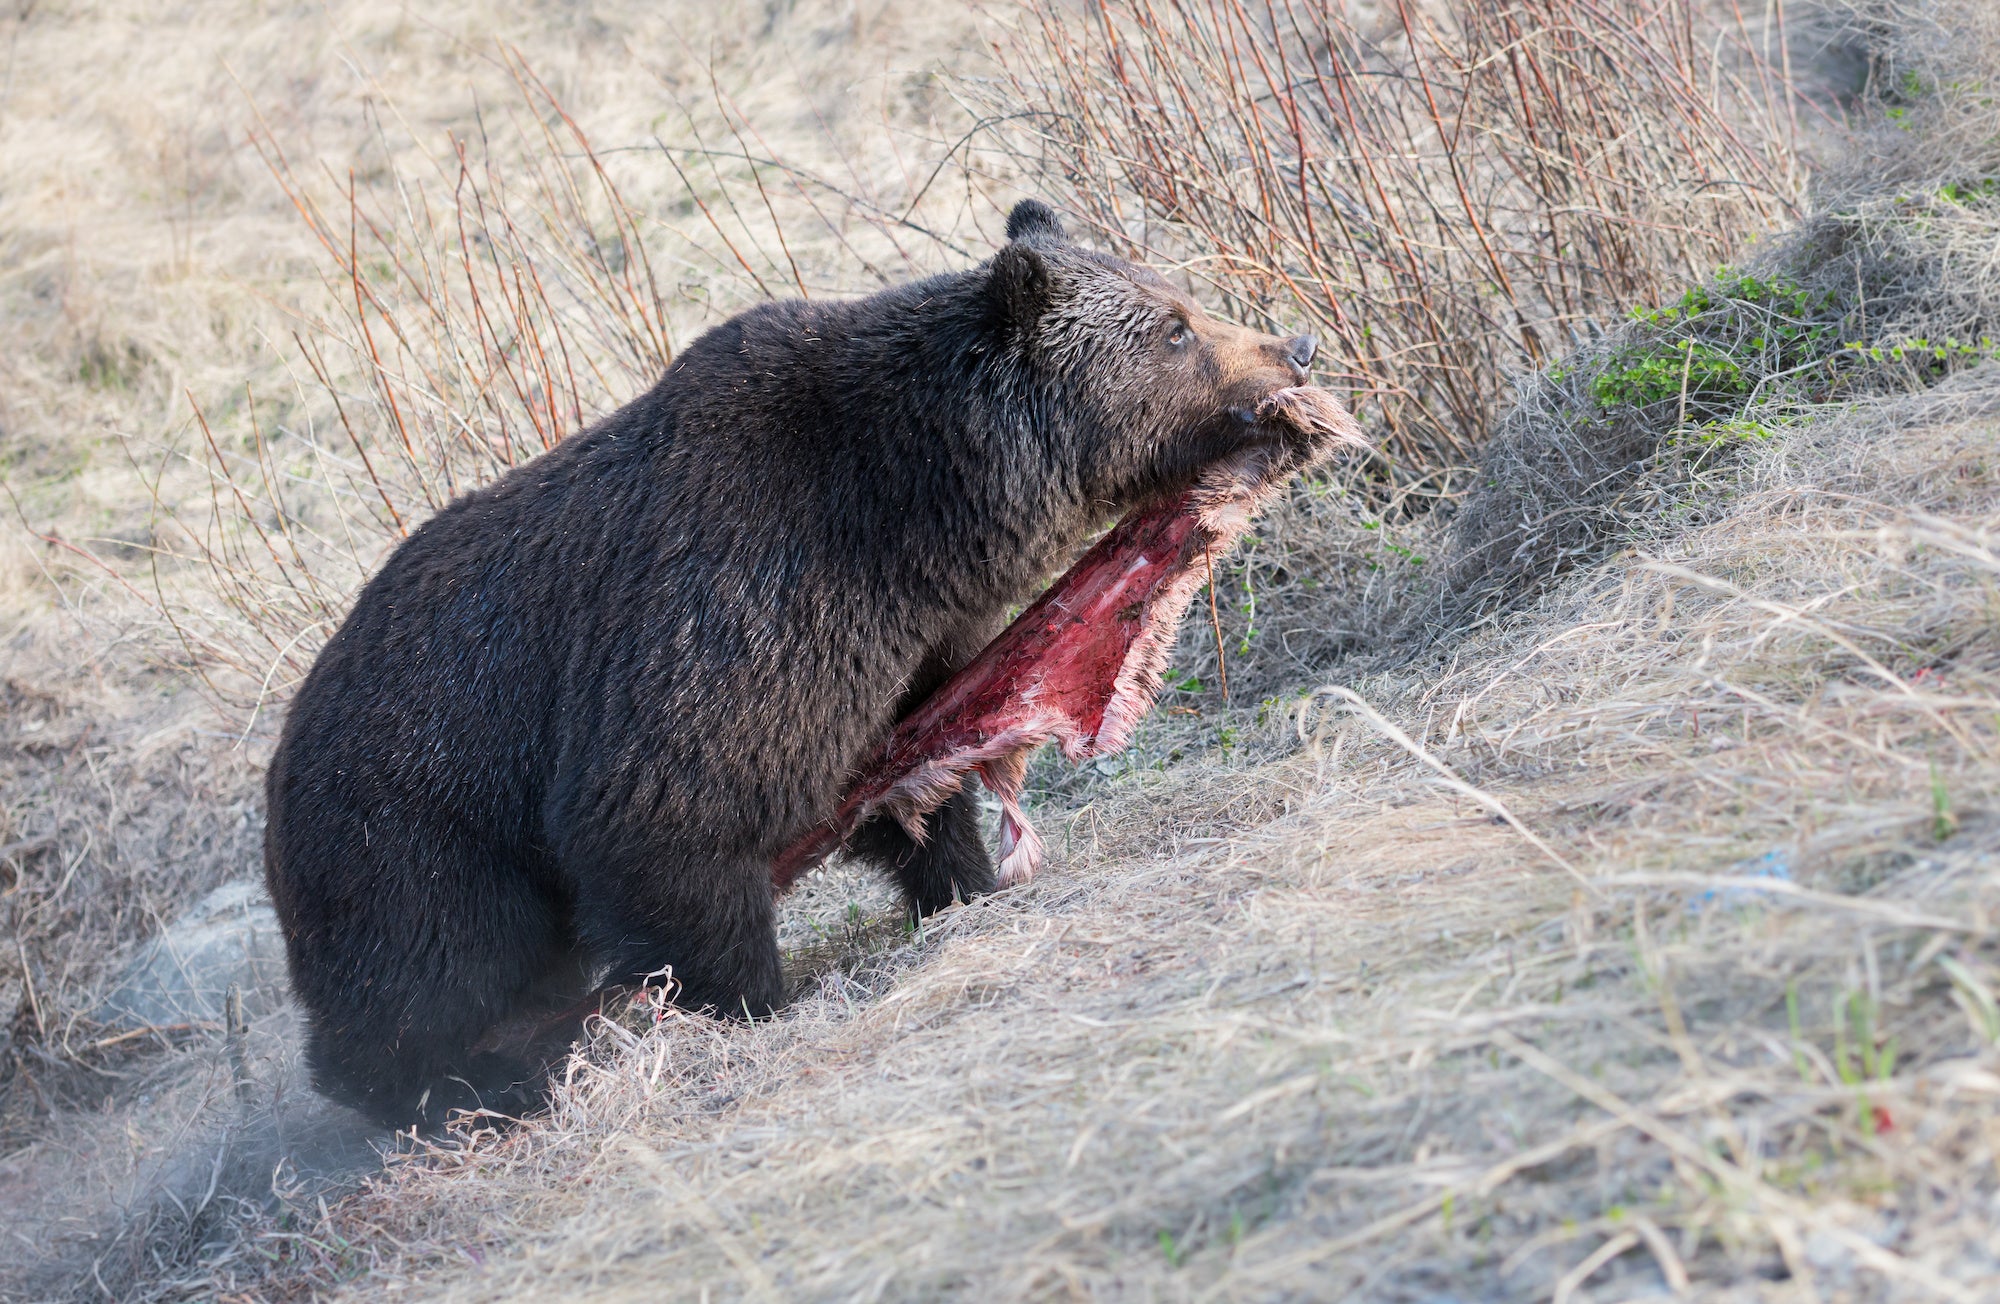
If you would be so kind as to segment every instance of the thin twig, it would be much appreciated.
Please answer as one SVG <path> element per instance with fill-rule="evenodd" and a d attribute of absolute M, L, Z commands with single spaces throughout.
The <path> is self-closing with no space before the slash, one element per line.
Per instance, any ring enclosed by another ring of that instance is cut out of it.
<path fill-rule="evenodd" d="M 1207 585 L 1212 627 L 1218 664 L 1218 672 L 1224 705 L 1228 705 L 1230 700 L 1225 652 L 1219 621 L 1213 567 L 1212 541 L 1205 542 L 1205 557 L 1207 565 Z"/>

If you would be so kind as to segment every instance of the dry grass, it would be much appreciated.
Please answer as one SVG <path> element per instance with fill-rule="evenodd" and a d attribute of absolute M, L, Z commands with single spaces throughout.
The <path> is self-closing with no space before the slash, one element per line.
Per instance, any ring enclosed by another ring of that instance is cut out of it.
<path fill-rule="evenodd" d="M 1813 215 L 1679 301 L 1640 305 L 1621 331 L 1526 381 L 1481 462 L 1481 481 L 1452 523 L 1451 562 L 1423 603 L 1422 620 L 1443 629 L 1465 623 L 1670 509 L 1685 486 L 1742 442 L 1760 440 L 1786 421 L 1852 395 L 1917 388 L 1996 355 L 2000 326 L 2000 270 L 1992 256 L 1997 213 L 1985 179 L 2000 169 L 2000 141 L 1955 90 L 2000 63 L 2000 28 L 1987 10 L 1953 3 L 1920 14 L 1894 6 L 1856 6 L 1851 39 L 1862 43 L 1884 28 L 1907 34 L 1880 50 L 1873 91 L 1854 139 L 1817 182 Z M 1954 31 L 1949 61 L 1938 61 L 1934 33 L 1941 25 Z"/>
<path fill-rule="evenodd" d="M 555 310 L 612 386 L 562 397 L 585 408 L 626 396 L 648 366 L 593 330 L 629 320 L 562 296 L 587 282 L 553 282 L 557 251 L 588 257 L 614 188 L 675 256 L 659 278 L 670 333 L 684 336 L 756 294 L 714 271 L 701 227 L 676 244 L 686 190 L 660 162 L 659 136 L 716 186 L 747 176 L 751 164 L 703 152 L 729 138 L 717 100 L 804 168 L 824 164 L 863 204 L 904 192 L 894 154 L 926 148 L 908 134 L 953 111 L 930 68 L 970 39 L 970 16 L 911 3 L 773 5 L 746 24 L 709 6 L 596 6 L 591 15 L 352 3 L 309 13 L 245 6 L 191 23 L 151 5 L 0 8 L 0 172 L 0 463 L 10 497 L 33 531 L 0 530 L 0 1026 L 1 1281 L 11 1284 L 24 1259 L 86 1231 L 162 1292 L 182 1277 L 144 1258 L 192 1264 L 205 1238 L 146 1185 L 206 1126 L 201 1109 L 169 1110 L 188 1063 L 209 1054 L 217 1032 L 197 1027 L 134 1041 L 92 1019 L 108 982 L 139 944 L 216 883 L 258 873 L 261 765 L 273 717 L 242 710 L 223 717 L 182 688 L 192 668 L 245 708 L 283 687 L 282 663 L 242 611 L 275 611 L 280 644 L 320 628 L 397 533 L 379 496 L 349 493 L 353 449 L 331 394 L 338 393 L 363 440 L 396 437 L 380 406 L 386 388 L 406 403 L 442 354 L 405 354 L 376 376 L 357 368 L 336 335 L 353 291 L 293 199 L 321 204 L 322 234 L 346 235 L 348 183 L 382 237 L 361 229 L 370 293 L 420 327 L 421 287 L 392 262 L 459 200 L 519 200 L 489 215 L 506 251 L 540 259 L 551 297 L 521 318 L 496 294 L 502 332 Z M 825 231 L 792 247 L 815 293 L 843 287 L 854 263 Z M 551 150 L 568 124 L 606 141 L 605 179 Z M 428 510 L 422 477 L 386 463 L 385 484 L 410 522 Z M 472 414 L 479 385 L 506 379 L 491 355 L 448 396 Z M 124 1109 L 106 1135 L 78 1141 L 79 1105 Z M 918 217 L 950 217 L 967 199 L 935 188 Z M 781 214 L 805 206 L 790 181 L 767 169 Z M 518 401 L 496 447 L 535 436 Z M 284 587 L 294 545 L 321 565 Z M 844 142 L 859 138 L 860 181 L 840 174 Z M 529 100 L 513 48 L 535 51 Z M 294 195 L 271 175 L 280 148 Z M 319 386 L 299 340 L 334 384 Z M 454 141 L 469 142 L 463 186 Z"/>
<path fill-rule="evenodd" d="M 641 137 L 607 148 L 535 63 L 507 46 L 489 55 L 478 123 L 445 139 L 411 126 L 392 95 L 367 114 L 367 169 L 307 162 L 268 115 L 249 136 L 319 247 L 325 293 L 281 329 L 282 378 L 192 400 L 203 409 L 175 437 L 127 446 L 154 501 L 145 528 L 80 548 L 157 619 L 152 646 L 240 716 L 284 700 L 385 550 L 450 497 L 501 472 L 637 391 L 671 355 L 674 339 L 764 295 L 846 292 L 977 258 L 1017 175 L 1058 192 L 1090 233 L 1125 252 L 1173 264 L 1232 315 L 1317 322 L 1335 375 L 1380 428 L 1387 458 L 1344 488 L 1389 521 L 1451 505 L 1462 493 L 1512 374 L 1570 353 L 1625 307 L 1699 274 L 1789 213 L 1802 184 L 1785 27 L 1702 6 L 1482 1 L 1453 16 L 1412 9 L 1364 22 L 1327 3 L 1276 11 L 1105 6 L 1080 28 L 1062 7 L 1027 6 L 996 41 L 1004 75 L 966 82 L 979 116 L 930 84 L 899 85 L 870 117 L 812 104 L 811 120 L 750 98 L 738 68 L 719 73 L 691 42 L 656 80 L 660 112 Z M 1254 634 L 1256 593 L 1289 579 L 1243 572 L 1242 641 Z M 136 583 L 124 555 L 138 547 L 151 565 Z M 771 118 L 794 119 L 775 149 L 765 133 Z M 1309 540 L 1342 536 L 1314 519 L 1298 531 Z"/>
<path fill-rule="evenodd" d="M 256 817 L 256 767 L 224 738 L 186 728 L 184 711 L 139 687 L 38 687 L 32 679 L 8 677 L 0 686 L 9 732 L 0 749 L 0 933 L 4 934 L 9 985 L 7 1059 L 0 1071 L 0 1093 L 23 1110 L 0 1109 L 0 1150 L 17 1145 L 33 1133 L 35 1116 L 53 1104 L 95 1103 L 115 1086 L 116 1075 L 94 1072 L 107 1062 L 93 1045 L 106 1033 L 91 1018 L 105 974 L 104 955 L 93 947 L 148 934 L 182 913 L 191 896 L 253 871 L 260 856 L 261 820 Z"/>
<path fill-rule="evenodd" d="M 2000 41 L 1992 14 L 1977 6 L 1938 4 L 1920 10 L 1858 4 L 1826 20 L 1832 49 L 1881 48 L 1871 92 L 1857 106 L 1854 129 L 1815 184 L 1812 215 L 1796 226 L 1755 241 L 1737 264 L 1628 306 L 1601 333 L 1547 366 L 1520 373 L 1464 488 L 1440 501 L 1419 484 L 1385 493 L 1363 480 L 1309 484 L 1271 516 L 1229 565 L 1222 610 L 1233 678 L 1253 701 L 1281 695 L 1341 657 L 1396 661 L 1417 645 L 1501 616 L 1524 596 L 1632 541 L 1697 523 L 1741 452 L 1832 403 L 1923 387 L 1994 356 L 2000 333 L 2000 266 L 1994 262 L 1996 207 L 1989 178 L 2000 173 L 2000 139 L 1992 134 L 1977 69 L 2000 66 Z M 1183 702 L 1213 712 L 1214 654 L 1206 637 L 1184 636 L 1177 660 L 1206 691 Z"/>
<path fill-rule="evenodd" d="M 1719 1299 L 1987 1298 L 2000 1280 L 1989 1232 L 2000 1203 L 1996 721 L 2000 721 L 2000 380 L 1972 354 L 1905 348 L 1914 337 L 1979 332 L 1993 308 L 1985 94 L 1992 19 L 1965 0 L 1857 10 L 1901 116 L 1823 187 L 1814 220 L 1746 269 L 1816 296 L 1805 308 L 1745 293 L 1615 330 L 1528 381 L 1455 517 L 1419 484 L 1316 484 L 1271 518 L 1228 582 L 1233 708 L 1188 685 L 1119 765 L 1046 783 L 1039 815 L 1053 861 L 1042 880 L 901 933 L 886 886 L 838 865 L 803 884 L 782 922 L 798 999 L 784 1017 L 751 1027 L 635 1010 L 600 1028 L 550 1115 L 359 1162 L 338 1117 L 299 1096 L 283 1015 L 236 1043 L 203 1033 L 174 1053 L 77 1055 L 87 1002 L 116 945 L 248 855 L 250 761 L 190 731 L 184 700 L 112 699 L 55 672 L 41 588 L 9 580 L 35 674 L 14 676 L 2 830 L 46 843 L 7 855 L 25 965 L 0 953 L 0 999 L 18 995 L 10 1061 L 113 1107 L 48 1110 L 14 1090 L 0 1202 L 53 1193 L 10 1229 L 57 1256 L 0 1289 L 27 1298 L 1149 1298 L 1627 1298 L 1662 1290 Z M 309 91 L 273 110 L 284 61 L 264 49 L 267 138 L 318 227 L 286 227 L 297 260 L 265 286 L 269 346 L 237 357 L 165 315 L 149 329 L 254 385 L 258 423 L 225 383 L 198 386 L 212 447 L 165 378 L 93 388 L 85 336 L 53 330 L 2 365 L 45 369 L 0 414 L 29 516 L 71 538 L 130 535 L 106 572 L 132 582 L 171 546 L 157 607 L 196 618 L 192 657 L 242 706 L 281 689 L 354 578 L 443 491 L 503 466 L 628 384 L 698 323 L 766 290 L 828 291 L 962 256 L 1010 179 L 991 155 L 931 175 L 838 112 L 831 77 L 774 121 L 774 43 L 716 27 L 726 77 L 612 75 L 603 32 L 525 64 L 375 15 L 364 58 L 405 118 Z M 109 470 L 63 468 L 57 406 L 91 404 L 159 444 L 145 465 L 184 534 Z M 1603 404 L 1597 382 L 1707 349 L 1751 379 Z M 466 169 L 425 86 L 440 66 L 473 70 L 485 131 L 456 120 Z M 143 612 L 89 586 L 65 590 L 96 626 L 156 637 Z M 674 103 L 684 130 L 670 169 L 636 105 Z M 833 38 L 828 66 L 851 70 L 841 14 L 773 14 Z M 951 102 L 903 82 L 905 125 L 942 120 Z M 1441 218 L 1436 294 L 1470 286 Z M 459 219 L 511 257 L 465 269 Z M 201 297 L 168 276 L 145 311 L 181 312 Z M 1767 327 L 1830 328 L 1788 359 Z M 283 589 L 296 545 L 324 590 Z M 921 192 L 921 237 L 886 220 Z M 115 645 L 96 662 L 115 683 L 134 673 Z M 929 29 L 885 15 L 899 50 Z M 306 150 L 308 123 L 354 132 Z"/>
<path fill-rule="evenodd" d="M 128 632 L 165 664 L 192 675 L 241 725 L 286 698 L 385 551 L 451 498 L 525 460 L 649 386 L 673 356 L 674 342 L 770 294 L 849 293 L 977 257 L 1002 202 L 959 164 L 966 117 L 929 72 L 868 68 L 935 34 L 950 48 L 969 39 L 969 15 L 833 8 L 768 13 L 762 38 L 747 37 L 710 11 L 614 71 L 620 83 L 642 69 L 649 84 L 610 102 L 593 79 L 499 39 L 456 51 L 477 75 L 456 123 L 405 107 L 420 92 L 361 61 L 362 101 L 352 159 L 329 161 L 258 86 L 239 87 L 240 149 L 266 173 L 256 181 L 294 217 L 286 240 L 312 254 L 273 295 L 282 311 L 259 322 L 269 354 L 234 386 L 185 387 L 121 434 L 126 512 L 144 516 L 113 532 L 29 523 L 72 569 L 73 604 Z M 102 369 L 87 356 L 74 364 L 89 383 Z"/>
<path fill-rule="evenodd" d="M 884 98 L 881 122 L 815 119 L 819 135 L 780 160 L 724 84 L 722 68 L 688 59 L 704 94 L 692 103 L 670 78 L 661 90 L 674 138 L 602 151 L 518 49 L 498 54 L 514 92 L 496 109 L 482 109 L 477 132 L 405 170 L 394 164 L 368 185 L 303 176 L 268 125 L 255 138 L 265 162 L 326 256 L 324 304 L 294 332 L 294 397 L 267 431 L 246 391 L 236 437 L 220 436 L 197 408 L 195 438 L 168 452 L 151 486 L 157 509 L 151 592 L 139 592 L 171 630 L 183 660 L 217 702 L 243 713 L 286 699 L 386 551 L 452 498 L 519 465 L 648 388 L 672 360 L 675 339 L 773 294 L 848 294 L 966 260 L 982 243 L 975 223 L 1000 211 L 987 185 L 928 185 L 954 158 L 947 150 L 924 185 L 904 169 L 899 188 L 859 138 L 883 129 L 929 154 L 942 149 L 947 128 L 926 96 Z"/>

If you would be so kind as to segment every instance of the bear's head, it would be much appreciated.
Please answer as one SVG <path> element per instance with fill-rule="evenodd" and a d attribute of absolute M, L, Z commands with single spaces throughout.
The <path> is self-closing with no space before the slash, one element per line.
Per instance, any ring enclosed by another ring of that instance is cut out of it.
<path fill-rule="evenodd" d="M 1269 417 L 1273 395 L 1307 384 L 1317 341 L 1309 333 L 1279 338 L 1216 319 L 1182 291 L 1151 270 L 1071 243 L 1054 213 L 1039 201 L 1024 200 L 1011 211 L 1007 225 L 1008 245 L 989 262 L 989 291 L 1008 350 L 1055 393 L 1063 432 L 1081 444 L 1070 453 L 1090 499 L 1120 509 L 1188 485 L 1209 465 L 1251 447 L 1268 447 L 1279 469 L 1306 461 L 1319 451 L 1309 430 Z"/>

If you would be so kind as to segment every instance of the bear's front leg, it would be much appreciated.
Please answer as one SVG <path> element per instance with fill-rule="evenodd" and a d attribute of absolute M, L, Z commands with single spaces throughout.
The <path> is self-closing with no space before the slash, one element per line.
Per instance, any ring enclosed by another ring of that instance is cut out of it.
<path fill-rule="evenodd" d="M 724 1017 L 765 1017 L 784 1004 L 785 992 L 768 865 L 755 861 L 720 866 L 705 873 L 662 874 L 650 866 L 594 876 L 592 892 L 577 901 L 577 933 L 585 949 L 606 962 L 605 988 L 637 986 L 667 970 L 678 988 L 674 1003 L 688 1009 L 709 1009 Z M 617 890 L 602 891 L 603 883 L 618 884 Z"/>
<path fill-rule="evenodd" d="M 927 817 L 928 838 L 921 845 L 911 839 L 894 817 L 880 815 L 858 828 L 848 843 L 848 852 L 888 870 L 902 887 L 913 916 L 920 919 L 957 901 L 969 901 L 992 892 L 996 884 L 995 868 L 981 831 L 978 800 L 969 783 Z"/>

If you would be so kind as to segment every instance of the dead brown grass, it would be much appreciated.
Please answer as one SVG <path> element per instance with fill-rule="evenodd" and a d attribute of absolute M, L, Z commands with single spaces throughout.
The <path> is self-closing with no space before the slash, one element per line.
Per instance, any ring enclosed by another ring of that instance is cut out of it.
<path fill-rule="evenodd" d="M 50 1108 L 94 1107 L 120 1088 L 125 1052 L 187 1039 L 201 1030 L 182 1029 L 136 1046 L 99 1044 L 123 1028 L 104 1028 L 93 1015 L 107 975 L 106 953 L 180 915 L 189 900 L 224 881 L 252 872 L 261 854 L 254 767 L 228 736 L 190 724 L 185 703 L 165 702 L 145 685 L 65 684 L 22 673 L 0 680 L 0 704 L 9 728 L 0 746 L 0 936 L 4 936 L 7 1032 L 0 1074 L 0 1154 L 28 1141 Z"/>
<path fill-rule="evenodd" d="M 1048 875 L 902 935 L 883 885 L 836 866 L 791 899 L 783 929 L 800 998 L 783 1018 L 747 1028 L 637 1010 L 599 1029 L 550 1116 L 515 1125 L 473 1118 L 448 1142 L 405 1147 L 358 1185 L 311 1188 L 280 1168 L 294 1083 L 281 1024 L 254 1029 L 249 1110 L 226 1042 L 67 1069 L 118 1074 L 106 1116 L 26 1109 L 36 1140 L 0 1159 L 0 1198 L 50 1197 L 16 1236 L 75 1255 L 7 1287 L 28 1298 L 1049 1298 L 1625 1298 L 1662 1290 L 1719 1299 L 1988 1297 L 2000 1272 L 1988 1242 L 2000 1186 L 1996 771 L 2000 383 L 1978 369 L 1916 398 L 1859 386 L 1693 468 L 1640 477 L 1641 506 L 1604 513 L 1560 566 L 1532 565 L 1481 626 L 1385 649 L 1378 639 L 1416 608 L 1391 544 L 1441 557 L 1451 535 L 1359 486 L 1320 485 L 1270 524 L 1249 571 L 1271 637 L 1300 639 L 1297 657 L 1237 681 L 1269 702 L 1156 718 L 1127 763 L 1047 794 Z M 585 259 L 576 285 L 641 285 L 630 252 L 595 264 L 621 222 L 581 152 L 543 185 L 518 169 L 498 103 L 523 104 L 519 141 L 563 139 L 562 103 L 592 141 L 629 213 L 767 191 L 771 209 L 677 214 L 667 340 L 768 280 L 814 291 L 955 252 L 913 241 L 899 265 L 880 216 L 928 181 L 898 176 L 893 132 L 856 147 L 847 242 L 778 244 L 813 215 L 805 172 L 757 162 L 771 48 L 742 31 L 753 71 L 726 96 L 667 79 L 708 141 L 675 157 L 720 173 L 660 203 L 622 163 L 658 152 L 585 60 L 523 86 L 495 60 L 483 153 L 415 148 L 447 137 L 356 113 L 377 143 L 346 210 L 345 154 L 316 175 L 287 153 L 346 261 L 321 339 L 356 346 L 330 392 L 370 405 L 358 436 L 392 452 L 397 404 L 470 459 L 532 449 L 547 413 L 601 400 L 566 369 L 487 351 L 469 291 L 427 318 L 463 202 L 524 258 Z M 199 818 L 155 853 L 132 822 L 240 798 L 252 769 L 209 786 L 176 748 L 34 753 L 26 726 L 45 716 L 80 737 L 93 699 L 21 695 L 8 810 L 29 839 L 88 776 L 104 798 L 9 866 L 27 947 L 70 965 L 56 1024 L 66 1027 L 141 912 L 113 904 L 149 882 L 169 900 L 237 854 Z M 164 485 L 189 522 L 226 521 L 244 547 L 284 520 L 357 576 L 396 530 L 366 474 L 331 460 L 348 436 L 309 368 L 293 386 L 254 384 L 262 417 L 204 398 L 216 451 Z M 1983 207 L 1930 197 L 1902 207 L 1854 189 L 1849 208 L 1901 245 L 1909 297 L 1940 275 L 1983 313 Z M 500 261 L 467 277 L 507 327 L 575 341 L 604 318 Z M 96 507 L 52 472 L 29 485 L 26 506 L 74 538 L 148 515 L 127 489 Z M 1916 67 L 1970 10 L 1939 4 L 1867 19 L 1909 23 L 1897 68 Z M 1893 184 L 1901 190 L 1977 143 L 1978 91 L 1953 64 L 1951 131 L 1975 133 Z M 377 371 L 359 324 L 442 323 Z M 935 221 L 978 224 L 981 187 L 1007 184 L 976 166 Z M 119 872 L 92 879 L 91 928 L 61 915 L 108 844 Z M 270 648 L 244 661 L 249 704 L 286 672 Z M 229 638 L 263 638 L 253 620 L 190 587 Z M 84 609 L 144 629 L 106 594 L 68 589 Z M 285 542 L 240 562 L 261 583 L 288 562 Z M 1655 410 L 1631 418 L 1657 444 L 1688 423 Z M 269 117 L 274 141 L 315 116 L 310 99 Z M 389 23 L 363 45 L 393 62 L 409 38 Z M 376 532 L 345 554 L 336 503 Z M 420 473 L 381 498 L 424 510 Z M 145 576 L 150 532 L 113 571 Z M 407 261 L 361 259 L 362 233 Z M 31 460 L 66 448 L 40 423 Z M 1232 603 L 1232 648 L 1257 616 Z M 459 398 L 423 410 L 448 372 Z M 279 604 L 284 641 L 311 631 Z M 232 475 L 256 509 L 230 511 Z"/>
<path fill-rule="evenodd" d="M 273 334 L 286 371 L 257 388 L 187 396 L 195 412 L 174 437 L 127 445 L 152 502 L 137 537 L 60 542 L 156 617 L 151 646 L 239 716 L 282 702 L 383 552 L 448 498 L 521 461 L 637 390 L 671 355 L 675 337 L 771 293 L 839 293 L 975 258 L 1019 177 L 1059 193 L 1093 236 L 1125 252 L 1175 265 L 1234 316 L 1308 318 L 1331 340 L 1334 370 L 1380 427 L 1388 459 L 1341 488 L 1369 513 L 1396 520 L 1455 502 L 1513 373 L 1569 353 L 1622 309 L 1706 269 L 1790 212 L 1803 183 L 1782 13 L 1759 26 L 1712 6 L 1484 0 L 1458 13 L 1406 6 L 1366 21 L 1326 3 L 1276 10 L 1102 7 L 1082 26 L 1061 7 L 1026 7 L 999 36 L 1000 79 L 965 78 L 956 98 L 920 84 L 883 95 L 877 123 L 814 103 L 808 128 L 687 42 L 654 80 L 662 112 L 641 138 L 606 148 L 557 86 L 516 48 L 482 48 L 482 72 L 497 85 L 472 131 L 423 132 L 386 96 L 364 115 L 369 169 L 301 158 L 270 115 L 249 136 L 318 247 L 324 293 Z M 1289 576 L 1250 576 L 1244 562 L 1240 627 L 1248 654 L 1259 588 L 1287 588 Z M 1291 653 L 1280 674 L 1342 642 L 1338 634 Z M 778 150 L 765 135 L 771 117 L 795 119 Z M 1312 540 L 1343 534 L 1316 518 L 1297 531 Z M 149 565 L 136 581 L 124 556 L 136 546 Z M 1353 567 L 1323 556 L 1322 577 Z"/>
<path fill-rule="evenodd" d="M 218 1045 L 219 1029 L 190 1028 L 134 1039 L 93 1019 L 100 997 L 135 949 L 215 883 L 259 872 L 261 759 L 273 717 L 241 709 L 225 719 L 183 691 L 186 671 L 202 669 L 246 709 L 283 687 L 283 657 L 242 619 L 243 608 L 279 613 L 279 646 L 319 627 L 397 532 L 380 495 L 349 497 L 357 462 L 333 397 L 345 403 L 363 441 L 396 438 L 377 378 L 417 417 L 427 362 L 473 361 L 449 398 L 476 414 L 480 389 L 506 386 L 505 350 L 393 354 L 374 377 L 323 332 L 353 300 L 351 281 L 326 294 L 327 251 L 257 151 L 281 148 L 297 195 L 345 233 L 351 177 L 373 291 L 419 326 L 423 280 L 398 280 L 396 262 L 456 200 L 518 202 L 481 237 L 512 235 L 482 292 L 559 250 L 608 258 L 612 187 L 675 255 L 657 283 L 670 332 L 691 331 L 744 301 L 706 257 L 714 235 L 667 241 L 685 195 L 654 138 L 670 140 L 710 188 L 766 174 L 781 212 L 809 210 L 786 174 L 746 161 L 722 120 L 749 121 L 801 168 L 826 164 L 836 188 L 819 196 L 830 219 L 841 187 L 860 205 L 902 192 L 910 131 L 951 110 L 930 69 L 970 34 L 967 14 L 902 3 L 774 5 L 745 21 L 707 6 L 597 6 L 590 15 L 359 3 L 303 12 L 250 6 L 186 16 L 141 4 L 9 6 L 0 11 L 0 172 L 0 468 L 24 529 L 0 537 L 0 1164 L 0 1295 L 13 1295 L 25 1261 L 55 1249 L 54 1291 L 71 1251 L 102 1256 L 98 1271 L 124 1297 L 215 1289 L 213 1239 L 234 1223 L 238 1171 L 205 1203 L 207 1152 L 191 1191 L 173 1181 L 212 1121 L 183 1078 Z M 550 294 L 517 319 L 504 292 L 490 296 L 502 334 L 552 311 L 591 349 L 572 365 L 629 392 L 646 368 L 601 335 L 606 304 L 563 297 L 602 282 L 544 280 Z M 854 269 L 844 247 L 822 226 L 791 249 L 816 293 Z M 570 168 L 557 102 L 587 137 L 608 139 L 604 174 Z M 390 466 L 385 484 L 411 523 L 430 507 L 421 475 Z M 533 438 L 537 396 L 525 386 L 496 420 L 505 438 Z M 967 195 L 936 188 L 912 220 L 953 215 Z M 535 51 L 531 101 L 509 51 Z M 857 139 L 858 179 L 843 176 L 837 143 Z M 295 546 L 321 566 L 285 585 Z M 121 1110 L 102 1136 L 79 1107 Z M 303 337 L 333 384 L 321 388 L 297 341 Z M 611 402 L 601 387 L 562 401 Z"/>
<path fill-rule="evenodd" d="M 1222 612 L 1234 678 L 1254 701 L 1279 697 L 1338 658 L 1402 659 L 1416 645 L 1503 617 L 1523 596 L 1638 539 L 1669 536 L 1701 520 L 1740 452 L 1831 403 L 1924 387 L 1995 356 L 2000 320 L 1991 178 L 2000 168 L 1977 68 L 2000 65 L 2000 37 L 1986 8 L 1943 3 L 1922 11 L 1857 4 L 1826 20 L 1833 49 L 1881 48 L 1872 85 L 1855 104 L 1854 129 L 1815 183 L 1810 217 L 1755 241 L 1740 260 L 1653 299 L 1630 303 L 1619 321 L 1551 365 L 1515 376 L 1513 390 L 1461 491 L 1437 498 L 1418 484 L 1387 493 L 1359 478 L 1309 484 L 1271 515 L 1226 568 Z M 1208 692 L 1186 695 L 1182 704 L 1214 711 L 1214 655 L 1209 639 L 1185 636 L 1176 661 Z M 1930 64 L 1948 31 L 1950 54 Z"/>
<path fill-rule="evenodd" d="M 986 246 L 978 224 L 998 220 L 997 182 L 966 168 L 964 111 L 919 81 L 874 86 L 875 114 L 811 103 L 808 123 L 771 108 L 739 51 L 733 61 L 685 42 L 652 88 L 661 109 L 640 139 L 606 147 L 519 48 L 502 44 L 480 51 L 500 87 L 469 125 L 422 131 L 386 93 L 365 117 L 372 168 L 341 172 L 310 156 L 247 92 L 248 142 L 316 248 L 319 296 L 300 295 L 276 341 L 283 372 L 261 388 L 185 396 L 178 431 L 125 438 L 124 451 L 151 508 L 141 538 L 70 537 L 31 526 L 76 571 L 81 589 L 115 591 L 119 615 L 151 611 L 146 645 L 243 721 L 286 699 L 385 552 L 445 503 L 530 458 L 649 387 L 672 359 L 676 340 L 772 294 L 843 294 L 968 261 Z M 777 118 L 782 152 L 765 138 Z"/>

